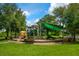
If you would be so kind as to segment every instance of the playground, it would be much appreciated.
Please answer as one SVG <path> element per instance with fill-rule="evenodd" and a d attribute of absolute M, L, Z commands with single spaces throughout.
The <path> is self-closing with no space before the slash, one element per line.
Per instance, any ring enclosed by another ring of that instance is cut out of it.
<path fill-rule="evenodd" d="M 50 3 L 35 3 L 37 4 L 33 3 L 34 4 L 27 3 L 29 4 L 25 3 L 26 4 L 18 3 L 3 3 L 5 4 L 0 4 L 0 56 L 78 56 L 79 54 L 78 49 L 79 51 L 79 4 L 69 3 L 68 5 L 60 3 L 62 4 L 60 5 L 61 4 L 56 4 L 55 7 L 54 6 L 52 10 L 51 8 L 51 15 L 48 11 L 50 10 L 50 7 L 52 7 Z"/>

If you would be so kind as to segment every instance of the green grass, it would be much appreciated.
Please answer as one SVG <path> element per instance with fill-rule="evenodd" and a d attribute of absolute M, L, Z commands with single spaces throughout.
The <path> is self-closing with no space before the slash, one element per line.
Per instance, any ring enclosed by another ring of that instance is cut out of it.
<path fill-rule="evenodd" d="M 5 44 L 0 44 L 0 55 L 3 56 L 79 56 L 79 44 L 69 44 L 55 45 L 40 45 L 42 46 L 38 45 L 27 44 L 23 44 L 9 43 L 3 43 Z"/>

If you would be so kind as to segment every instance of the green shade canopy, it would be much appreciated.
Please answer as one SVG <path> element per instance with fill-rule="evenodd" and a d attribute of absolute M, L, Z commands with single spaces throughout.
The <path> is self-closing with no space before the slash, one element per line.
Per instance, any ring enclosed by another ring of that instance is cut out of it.
<path fill-rule="evenodd" d="M 51 25 L 47 23 L 43 23 L 43 26 L 48 29 L 53 30 L 59 31 L 63 29 L 63 28 L 55 26 L 56 25 Z"/>

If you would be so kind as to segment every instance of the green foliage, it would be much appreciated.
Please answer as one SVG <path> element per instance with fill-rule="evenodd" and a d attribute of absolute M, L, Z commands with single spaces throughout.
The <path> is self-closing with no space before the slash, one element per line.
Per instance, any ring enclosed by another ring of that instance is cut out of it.
<path fill-rule="evenodd" d="M 25 19 L 25 15 L 24 15 L 22 10 L 17 8 L 16 4 L 12 3 L 11 4 L 9 3 L 3 3 L 5 4 L 1 4 L 0 9 L 0 29 L 5 29 L 8 37 L 10 35 L 11 37 L 10 33 L 11 35 L 11 32 L 16 32 L 14 33 L 21 31 L 22 30 L 26 30 L 26 24 Z"/>
<path fill-rule="evenodd" d="M 66 29 L 69 31 L 73 38 L 73 41 L 75 41 L 75 36 L 78 32 L 79 34 L 79 4 L 75 3 L 73 4 L 69 4 L 67 8 L 64 12 L 64 18 L 67 20 L 66 25 Z"/>
<path fill-rule="evenodd" d="M 71 32 L 74 32 L 75 29 L 75 33 L 77 28 L 78 30 L 79 24 L 79 4 L 70 4 L 67 9 L 66 9 L 64 13 L 64 17 L 67 21 L 66 25 L 67 29 Z"/>
<path fill-rule="evenodd" d="M 60 17 L 58 16 L 63 17 L 63 14 L 65 7 L 59 7 L 57 8 L 58 7 L 54 8 L 53 14 L 57 17 Z"/>

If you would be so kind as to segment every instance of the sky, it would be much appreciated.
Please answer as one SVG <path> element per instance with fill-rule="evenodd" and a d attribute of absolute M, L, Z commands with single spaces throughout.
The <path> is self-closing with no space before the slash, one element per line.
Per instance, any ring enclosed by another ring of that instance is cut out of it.
<path fill-rule="evenodd" d="M 55 7 L 57 7 L 66 5 L 68 4 L 60 3 L 17 3 L 18 8 L 22 8 L 21 9 L 25 15 L 26 17 L 26 24 L 29 26 L 33 25 L 37 22 L 44 16 L 47 14 L 53 14 L 51 13 Z"/>

